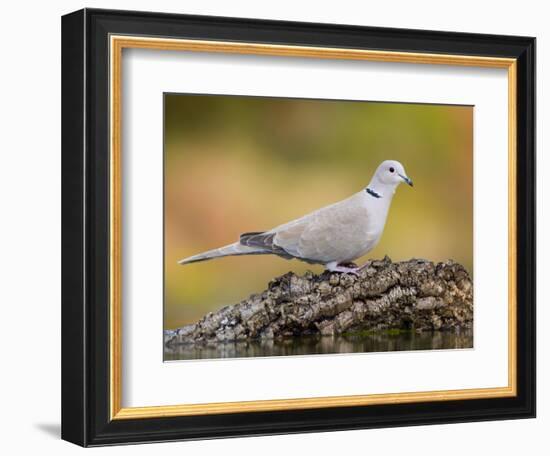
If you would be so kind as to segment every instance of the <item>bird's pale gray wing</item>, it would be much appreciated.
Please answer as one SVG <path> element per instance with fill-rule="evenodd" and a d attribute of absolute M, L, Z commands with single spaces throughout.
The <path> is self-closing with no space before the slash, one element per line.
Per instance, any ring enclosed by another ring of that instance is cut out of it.
<path fill-rule="evenodd" d="M 311 223 L 314 217 L 313 213 L 301 218 L 275 228 L 269 232 L 273 235 L 272 241 L 274 245 L 295 257 L 300 257 L 298 249 L 300 240 L 304 232 Z"/>
<path fill-rule="evenodd" d="M 311 224 L 301 237 L 298 250 L 302 256 L 317 259 L 324 262 L 335 261 L 353 260 L 357 257 L 357 253 L 364 249 L 367 234 L 368 218 L 366 209 L 362 206 L 351 204 L 345 204 L 317 214 L 315 223 Z"/>
<path fill-rule="evenodd" d="M 346 259 L 353 259 L 356 252 L 360 251 L 365 242 L 366 230 L 368 219 L 366 208 L 352 200 L 347 200 L 322 209 L 295 221 L 277 228 L 274 243 L 292 255 L 297 257 L 321 262 L 338 261 Z"/>

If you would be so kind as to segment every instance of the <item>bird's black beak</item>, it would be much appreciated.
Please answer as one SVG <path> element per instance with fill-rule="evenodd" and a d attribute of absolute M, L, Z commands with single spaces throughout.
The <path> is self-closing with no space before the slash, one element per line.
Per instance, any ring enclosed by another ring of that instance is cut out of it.
<path fill-rule="evenodd" d="M 413 181 L 409 178 L 400 174 L 399 175 L 409 186 L 413 187 Z"/>

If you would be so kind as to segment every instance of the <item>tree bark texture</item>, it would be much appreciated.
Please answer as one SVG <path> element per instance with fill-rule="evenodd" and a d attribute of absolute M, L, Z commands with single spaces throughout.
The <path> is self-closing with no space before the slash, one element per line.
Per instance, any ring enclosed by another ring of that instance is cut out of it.
<path fill-rule="evenodd" d="M 386 256 L 383 260 L 371 261 L 358 275 L 324 272 L 318 275 L 308 272 L 303 277 L 290 272 L 271 281 L 265 291 L 253 295 L 237 304 L 227 306 L 215 312 L 209 313 L 196 323 L 165 332 L 165 341 L 168 346 L 182 344 L 202 344 L 276 338 L 305 335 L 337 335 L 369 330 L 403 329 L 418 331 L 471 329 L 473 322 L 473 291 L 472 280 L 464 267 L 453 261 L 438 263 L 417 259 L 394 263 Z"/>

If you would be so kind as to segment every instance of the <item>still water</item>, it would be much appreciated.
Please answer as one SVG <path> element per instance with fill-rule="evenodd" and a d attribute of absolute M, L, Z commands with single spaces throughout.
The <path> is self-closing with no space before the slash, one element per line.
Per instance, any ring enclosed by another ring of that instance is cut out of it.
<path fill-rule="evenodd" d="M 324 354 L 377 352 L 423 350 L 456 349 L 473 348 L 473 335 L 472 330 L 464 330 L 460 332 L 429 332 L 417 333 L 412 331 L 364 333 L 336 336 L 308 336 L 294 337 L 277 340 L 256 340 L 243 342 L 217 343 L 196 345 L 181 345 L 173 347 L 165 347 L 165 361 L 223 358 L 235 358 Z"/>

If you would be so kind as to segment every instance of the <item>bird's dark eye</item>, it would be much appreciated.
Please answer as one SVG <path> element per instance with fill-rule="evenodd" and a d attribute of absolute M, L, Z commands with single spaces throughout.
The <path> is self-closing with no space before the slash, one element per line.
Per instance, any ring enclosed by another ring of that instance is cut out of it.
<path fill-rule="evenodd" d="M 390 167 L 389 170 L 391 173 L 394 173 L 395 169 L 392 167 Z"/>

